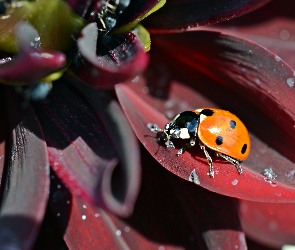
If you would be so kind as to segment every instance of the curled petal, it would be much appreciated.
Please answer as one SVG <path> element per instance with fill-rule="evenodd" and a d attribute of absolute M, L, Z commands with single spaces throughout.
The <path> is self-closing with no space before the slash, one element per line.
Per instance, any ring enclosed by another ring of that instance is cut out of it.
<path fill-rule="evenodd" d="M 116 149 L 120 163 L 120 173 L 118 174 L 122 180 L 125 190 L 124 194 L 122 193 L 121 203 L 118 203 L 111 194 L 111 190 L 102 193 L 103 198 L 108 205 L 108 207 L 112 207 L 112 211 L 121 210 L 126 210 L 126 214 L 130 213 L 133 209 L 139 190 L 141 179 L 140 151 L 137 139 L 118 103 L 106 92 L 95 90 L 86 86 L 77 85 L 76 86 L 82 91 L 87 100 L 99 117 L 107 124 L 106 128 Z M 109 182 L 111 182 L 111 178 L 107 179 L 105 178 L 103 185 L 109 188 Z M 116 191 L 123 192 L 118 190 L 123 188 L 118 186 Z"/>
<path fill-rule="evenodd" d="M 88 84 L 98 88 L 112 88 L 117 83 L 133 77 L 140 72 L 141 72 L 146 68 L 148 61 L 148 56 L 145 52 L 139 40 L 135 34 L 131 32 L 125 35 L 111 36 L 103 36 L 104 41 L 102 41 L 101 51 L 101 55 L 97 55 L 97 41 L 98 31 L 96 23 L 91 23 L 84 28 L 82 32 L 82 36 L 78 41 L 78 47 L 83 58 L 81 63 L 72 68 L 74 73 L 78 76 L 79 79 Z"/>
<path fill-rule="evenodd" d="M 59 52 L 41 51 L 39 49 L 40 38 L 37 32 L 33 27 L 26 23 L 20 23 L 17 29 L 17 36 L 19 40 L 20 44 L 20 51 L 18 55 L 10 60 L 0 65 L 0 82 L 10 84 L 29 84 L 44 77 L 50 73 L 58 70 L 65 66 L 66 60 L 65 55 Z"/>
<path fill-rule="evenodd" d="M 165 32 L 177 32 L 185 30 L 189 30 L 201 25 L 212 24 L 216 23 L 240 16 L 258 8 L 271 0 L 268 0 L 219 0 L 215 0 L 211 1 L 203 0 L 186 1 L 170 0 L 160 10 L 156 12 L 144 21 L 144 26 L 148 28 L 149 31 L 154 33 Z"/>
<path fill-rule="evenodd" d="M 93 204 L 98 205 L 122 216 L 126 216 L 131 213 L 137 190 L 130 190 L 130 187 L 135 187 L 139 180 L 129 179 L 130 175 L 123 168 L 121 175 L 117 176 L 114 172 L 121 172 L 118 166 L 119 159 L 111 138 L 108 134 L 102 118 L 97 116 L 81 94 L 74 88 L 70 88 L 65 84 L 60 82 L 54 86 L 52 97 L 48 99 L 48 104 L 37 104 L 34 106 L 43 129 L 48 146 L 50 164 L 58 176 L 66 185 L 70 189 L 72 193 Z"/>
<path fill-rule="evenodd" d="M 37 236 L 46 209 L 49 190 L 49 166 L 46 146 L 40 126 L 34 112 L 30 106 L 24 109 L 22 105 L 22 100 L 19 100 L 17 96 L 8 92 L 7 98 L 9 112 L 15 115 L 9 115 L 12 134 L 10 151 L 7 155 L 9 159 L 5 170 L 1 187 L 4 191 L 0 213 L 0 243 L 2 248 L 9 249 L 31 249 Z"/>

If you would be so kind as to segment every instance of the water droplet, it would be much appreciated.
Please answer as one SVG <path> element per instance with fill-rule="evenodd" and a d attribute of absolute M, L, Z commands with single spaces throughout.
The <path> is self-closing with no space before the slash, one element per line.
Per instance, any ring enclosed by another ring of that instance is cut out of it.
<path fill-rule="evenodd" d="M 60 215 L 60 213 L 57 213 L 58 218 Z"/>
<path fill-rule="evenodd" d="M 101 215 L 97 213 L 94 215 L 96 218 L 100 216 Z"/>
<path fill-rule="evenodd" d="M 280 38 L 283 40 L 288 40 L 290 36 L 290 32 L 287 30 L 282 30 L 280 33 Z"/>
<path fill-rule="evenodd" d="M 275 60 L 276 62 L 280 62 L 281 60 L 281 58 L 279 56 L 275 55 Z"/>
<path fill-rule="evenodd" d="M 116 230 L 116 234 L 117 236 L 121 236 L 122 233 L 121 230 Z"/>
<path fill-rule="evenodd" d="M 82 220 L 86 220 L 86 215 L 82 215 Z"/>
<path fill-rule="evenodd" d="M 237 185 L 238 183 L 238 181 L 239 180 L 235 179 L 232 181 L 232 185 Z"/>
<path fill-rule="evenodd" d="M 294 78 L 288 78 L 286 81 L 289 86 L 292 87 L 294 86 Z"/>
<path fill-rule="evenodd" d="M 130 232 L 130 230 L 131 230 L 129 226 L 125 226 L 124 231 L 126 232 Z"/>
<path fill-rule="evenodd" d="M 88 207 L 85 205 L 81 206 L 85 209 Z"/>

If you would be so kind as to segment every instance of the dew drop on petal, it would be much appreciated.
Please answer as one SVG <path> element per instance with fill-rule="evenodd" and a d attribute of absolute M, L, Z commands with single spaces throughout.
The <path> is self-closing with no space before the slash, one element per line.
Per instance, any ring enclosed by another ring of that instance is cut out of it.
<path fill-rule="evenodd" d="M 290 36 L 290 32 L 287 30 L 282 30 L 280 33 L 280 38 L 283 40 L 288 40 Z"/>
<path fill-rule="evenodd" d="M 279 56 L 275 55 L 275 60 L 276 62 L 280 62 L 281 60 L 281 58 Z"/>
<path fill-rule="evenodd" d="M 125 226 L 124 231 L 126 232 L 130 232 L 130 230 L 131 230 L 129 226 Z"/>
<path fill-rule="evenodd" d="M 82 215 L 82 220 L 86 220 L 86 215 Z"/>
<path fill-rule="evenodd" d="M 287 80 L 286 81 L 289 86 L 292 87 L 294 86 L 294 78 L 287 78 Z"/>
<path fill-rule="evenodd" d="M 98 217 L 101 215 L 97 213 L 93 216 Z"/>
<path fill-rule="evenodd" d="M 116 234 L 117 236 L 121 236 L 121 232 L 122 234 L 121 230 L 116 230 Z"/>
<path fill-rule="evenodd" d="M 239 180 L 235 179 L 232 181 L 232 185 L 237 185 L 238 183 L 238 181 Z"/>

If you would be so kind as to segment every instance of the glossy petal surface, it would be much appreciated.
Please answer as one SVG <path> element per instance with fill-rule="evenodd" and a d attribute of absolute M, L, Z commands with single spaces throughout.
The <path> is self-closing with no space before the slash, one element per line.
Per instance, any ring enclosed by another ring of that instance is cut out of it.
<path fill-rule="evenodd" d="M 82 32 L 82 36 L 78 41 L 78 47 L 83 58 L 81 63 L 77 64 L 73 67 L 73 73 L 78 76 L 79 79 L 88 84 L 98 88 L 112 88 L 117 83 L 133 77 L 138 73 L 142 72 L 146 68 L 148 61 L 148 55 L 145 53 L 140 41 L 135 34 L 131 32 L 123 35 L 103 36 L 100 45 L 97 45 L 98 33 L 97 25 L 95 23 L 91 23 L 84 28 Z M 98 51 L 100 54 L 96 55 Z"/>
<path fill-rule="evenodd" d="M 12 132 L 8 155 L 9 159 L 2 178 L 2 184 L 3 194 L 0 215 L 0 244 L 2 248 L 9 249 L 31 249 L 36 237 L 46 209 L 49 187 L 49 166 L 46 146 L 40 126 L 34 112 L 30 106 L 24 108 L 22 101 L 17 96 L 10 92 L 6 97 L 8 101 L 9 112 L 14 114 L 14 116 L 9 116 L 10 120 L 10 128 Z"/>
<path fill-rule="evenodd" d="M 143 22 L 145 27 L 146 27 L 152 32 L 174 32 L 188 30 L 201 25 L 218 23 L 232 18 L 237 17 L 254 10 L 269 2 L 269 0 L 213 0 L 209 1 L 205 0 L 196 0 L 192 1 L 188 0 L 183 1 L 175 0 L 167 0 L 167 1 L 163 8 L 156 12 Z"/>

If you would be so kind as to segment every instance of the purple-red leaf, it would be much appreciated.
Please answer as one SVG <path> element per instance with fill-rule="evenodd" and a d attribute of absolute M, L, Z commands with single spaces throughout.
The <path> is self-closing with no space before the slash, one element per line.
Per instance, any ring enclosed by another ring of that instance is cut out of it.
<path fill-rule="evenodd" d="M 136 187 L 138 182 L 132 178 L 133 183 L 129 182 L 130 172 L 126 171 L 118 178 L 114 178 L 113 173 L 119 161 L 118 155 L 115 148 L 108 131 L 105 126 L 108 126 L 103 117 L 98 117 L 80 93 L 75 88 L 71 88 L 62 82 L 58 82 L 54 87 L 52 96 L 46 104 L 38 104 L 34 106 L 39 117 L 45 136 L 48 146 L 50 163 L 56 173 L 68 187 L 74 195 L 79 195 L 85 200 L 94 204 L 99 205 L 119 215 L 126 216 L 131 212 L 134 200 L 136 196 L 137 190 L 130 192 L 130 187 Z M 104 101 L 102 96 L 100 102 Z M 128 194 L 126 199 L 126 191 Z"/>
<path fill-rule="evenodd" d="M 174 32 L 178 31 L 189 30 L 201 25 L 212 24 L 216 23 L 240 16 L 258 8 L 271 0 L 213 0 L 209 1 L 205 0 L 193 0 L 195 1 L 187 0 L 167 0 L 167 1 L 163 8 L 154 13 L 143 22 L 146 27 L 152 32 Z"/>
<path fill-rule="evenodd" d="M 12 84 L 14 83 L 19 84 L 28 84 L 39 79 L 48 75 L 48 74 L 58 70 L 65 66 L 66 58 L 64 54 L 57 52 L 43 51 L 39 50 L 40 42 L 40 38 L 37 32 L 33 27 L 26 23 L 19 23 L 17 30 L 17 36 L 19 40 L 20 46 L 20 51 L 18 55 L 10 60 L 0 65 L 0 79 Z"/>
<path fill-rule="evenodd" d="M 82 37 L 77 41 L 81 55 L 83 58 L 81 62 L 72 67 L 73 73 L 78 76 L 78 78 L 84 82 L 97 88 L 113 88 L 114 84 L 128 79 L 143 71 L 146 67 L 148 62 L 148 54 L 146 54 L 137 36 L 132 32 L 122 35 L 106 35 L 100 36 L 98 41 L 98 29 L 96 23 L 91 23 L 82 30 Z M 98 56 L 97 53 L 101 53 Z"/>
<path fill-rule="evenodd" d="M 46 208 L 49 190 L 49 166 L 46 146 L 41 129 L 36 116 L 30 105 L 26 107 L 22 106 L 22 100 L 13 93 L 7 94 L 8 106 L 8 116 L 12 133 L 9 148 L 10 151 L 6 153 L 8 160 L 1 186 L 4 191 L 2 201 L 0 213 L 0 244 L 2 248 L 9 249 L 31 249 L 39 230 Z"/>
<path fill-rule="evenodd" d="M 270 247 L 277 248 L 281 249 L 282 246 L 287 244 L 294 245 L 295 243 L 294 233 L 295 231 L 295 205 L 293 204 L 262 203 L 241 200 L 239 201 L 240 215 L 243 229 L 249 238 L 253 239 L 258 242 L 262 244 Z"/>

